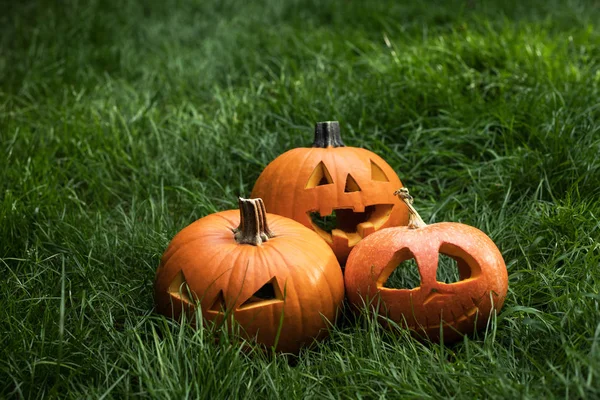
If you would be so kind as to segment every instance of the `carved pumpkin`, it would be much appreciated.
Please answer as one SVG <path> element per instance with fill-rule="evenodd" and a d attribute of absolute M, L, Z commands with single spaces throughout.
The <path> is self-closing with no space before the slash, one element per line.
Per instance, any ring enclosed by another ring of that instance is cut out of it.
<path fill-rule="evenodd" d="M 440 325 L 442 324 L 444 342 L 451 342 L 484 327 L 493 311 L 501 309 L 508 289 L 508 274 L 502 255 L 491 239 L 478 229 L 464 224 L 447 222 L 426 225 L 412 206 L 412 198 L 404 188 L 396 192 L 410 209 L 409 226 L 385 229 L 373 234 L 359 243 L 350 254 L 345 270 L 346 293 L 350 302 L 358 307 L 363 307 L 366 301 L 379 306 L 379 312 L 394 321 L 434 340 L 440 340 Z M 413 289 L 398 289 L 385 287 L 385 283 L 400 263 L 410 259 L 416 260 L 421 284 Z M 459 281 L 452 283 L 442 283 L 436 277 L 440 254 L 449 256 L 456 261 L 459 273 Z"/>
<path fill-rule="evenodd" d="M 155 299 L 157 311 L 170 317 L 179 318 L 182 310 L 190 312 L 199 302 L 204 320 L 221 322 L 226 314 L 231 316 L 238 322 L 247 338 L 256 338 L 257 342 L 287 352 L 297 352 L 301 346 L 327 334 L 328 320 L 333 321 L 344 296 L 344 287 L 341 269 L 331 249 L 313 232 L 293 220 L 276 215 L 266 213 L 261 199 L 240 199 L 240 210 L 230 210 L 206 216 L 185 228 L 174 237 L 162 258 L 155 280 Z"/>
<path fill-rule="evenodd" d="M 338 122 L 322 122 L 316 124 L 314 142 L 311 148 L 297 148 L 284 153 L 271 162 L 260 175 L 252 191 L 252 197 L 262 197 L 268 211 L 294 219 L 318 233 L 333 249 L 340 263 L 344 263 L 352 248 L 363 238 L 380 229 L 393 226 L 406 225 L 408 218 L 407 208 L 393 195 L 393 191 L 402 185 L 398 177 L 391 167 L 380 157 L 369 150 L 351 147 L 345 147 L 341 139 Z M 335 215 L 335 225 L 328 229 L 319 225 L 317 218 Z"/>

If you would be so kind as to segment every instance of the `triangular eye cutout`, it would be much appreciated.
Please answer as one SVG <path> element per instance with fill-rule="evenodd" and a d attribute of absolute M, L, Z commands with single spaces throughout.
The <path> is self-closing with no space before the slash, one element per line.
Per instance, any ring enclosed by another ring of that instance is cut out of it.
<path fill-rule="evenodd" d="M 274 276 L 271 280 L 261 287 L 248 299 L 239 307 L 240 311 L 242 309 L 252 308 L 283 301 L 283 296 L 276 279 Z"/>
<path fill-rule="evenodd" d="M 168 288 L 168 293 L 174 298 L 186 303 L 193 304 L 194 302 L 190 295 L 190 291 L 186 282 L 185 276 L 182 271 L 180 271 L 174 278 Z"/>
<path fill-rule="evenodd" d="M 389 180 L 386 175 L 383 171 L 376 163 L 371 160 L 371 174 L 372 180 L 377 181 L 385 182 L 389 182 Z"/>
<path fill-rule="evenodd" d="M 317 186 L 325 185 L 333 183 L 333 180 L 329 172 L 322 161 L 316 166 L 316 167 L 312 173 L 305 187 L 306 189 L 313 188 Z"/>
<path fill-rule="evenodd" d="M 345 185 L 345 192 L 354 192 L 361 191 L 360 187 L 359 186 L 353 177 L 349 174 L 348 174 Z"/>
<path fill-rule="evenodd" d="M 209 309 L 209 311 L 216 312 L 225 312 L 227 308 L 223 292 L 224 291 L 220 290 L 217 295 L 217 296 L 213 302 Z"/>

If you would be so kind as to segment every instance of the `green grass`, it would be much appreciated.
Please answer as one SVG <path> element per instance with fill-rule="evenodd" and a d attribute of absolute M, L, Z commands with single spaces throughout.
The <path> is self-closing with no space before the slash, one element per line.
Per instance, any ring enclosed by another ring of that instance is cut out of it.
<path fill-rule="evenodd" d="M 103 0 L 58 2 L 47 0 L 12 2 L 0 18 L 0 398 L 82 397 L 229 398 L 596 398 L 600 397 L 600 36 L 600 8 L 595 2 L 559 1 L 502 2 L 458 1 L 422 2 L 296 1 L 174 1 L 122 2 Z M 216 345 L 209 331 L 174 324 L 153 313 L 152 284 L 160 256 L 175 233 L 196 219 L 213 212 L 235 207 L 237 195 L 248 195 L 261 170 L 282 151 L 312 143 L 312 124 L 324 120 L 340 120 L 345 144 L 370 148 L 388 161 L 417 200 L 415 204 L 426 221 L 457 221 L 473 225 L 488 233 L 502 251 L 509 270 L 510 288 L 504 309 L 482 334 L 451 347 L 415 341 L 407 332 L 386 332 L 367 315 L 354 319 L 347 315 L 326 341 L 294 358 L 245 351 L 225 338 Z"/>

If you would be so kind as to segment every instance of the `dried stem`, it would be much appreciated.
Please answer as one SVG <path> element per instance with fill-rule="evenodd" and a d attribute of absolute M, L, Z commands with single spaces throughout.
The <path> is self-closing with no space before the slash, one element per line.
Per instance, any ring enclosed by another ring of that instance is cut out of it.
<path fill-rule="evenodd" d="M 240 220 L 240 224 L 234 231 L 234 236 L 236 241 L 241 244 L 249 244 L 258 246 L 267 241 L 274 236 L 267 225 L 266 211 L 263 200 L 259 198 L 255 199 L 249 199 L 239 198 Z"/>
<path fill-rule="evenodd" d="M 318 122 L 315 126 L 315 134 L 314 141 L 312 147 L 326 148 L 329 147 L 345 147 L 341 137 L 339 122 L 335 121 L 329 121 L 325 122 Z"/>
<path fill-rule="evenodd" d="M 408 229 L 414 229 L 421 228 L 427 226 L 427 225 L 422 219 L 419 214 L 413 206 L 414 198 L 409 194 L 409 190 L 407 188 L 403 187 L 393 193 L 396 195 L 406 204 L 409 210 L 409 216 Z"/>

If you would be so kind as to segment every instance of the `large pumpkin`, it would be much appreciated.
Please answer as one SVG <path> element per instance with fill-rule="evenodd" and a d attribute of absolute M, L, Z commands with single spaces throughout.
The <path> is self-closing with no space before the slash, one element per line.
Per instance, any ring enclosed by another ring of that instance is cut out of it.
<path fill-rule="evenodd" d="M 301 346 L 325 335 L 329 320 L 333 321 L 344 296 L 344 287 L 341 269 L 332 251 L 318 235 L 293 220 L 265 212 L 261 199 L 240 199 L 240 210 L 230 210 L 206 216 L 185 228 L 174 237 L 163 256 L 155 278 L 155 299 L 157 311 L 170 317 L 178 318 L 182 311 L 193 311 L 196 305 L 200 304 L 203 318 L 210 321 L 221 321 L 225 315 L 230 315 L 237 321 L 248 338 L 256 338 L 257 342 L 284 352 L 297 352 Z"/>
<path fill-rule="evenodd" d="M 333 249 L 340 263 L 344 263 L 352 248 L 363 238 L 382 228 L 407 224 L 408 218 L 407 209 L 393 194 L 394 190 L 403 185 L 392 168 L 380 157 L 369 150 L 343 146 L 338 122 L 322 122 L 316 124 L 313 147 L 293 149 L 279 156 L 266 167 L 259 177 L 252 191 L 252 197 L 263 198 L 267 211 L 294 219 L 318 233 Z M 335 215 L 335 225 L 328 229 L 318 224 L 319 217 L 326 217 Z"/>
<path fill-rule="evenodd" d="M 346 293 L 349 301 L 360 309 L 367 302 L 379 307 L 378 311 L 398 323 L 434 340 L 440 340 L 440 324 L 445 342 L 454 341 L 485 326 L 493 311 L 501 309 L 507 292 L 508 280 L 506 265 L 500 252 L 491 239 L 478 229 L 464 224 L 447 222 L 426 225 L 412 206 L 412 198 L 404 188 L 396 193 L 409 205 L 411 216 L 409 226 L 385 229 L 375 233 L 359 243 L 351 253 L 345 268 Z M 385 283 L 401 262 L 411 259 L 416 261 L 420 278 L 420 286 L 410 289 L 385 288 Z M 453 283 L 444 283 L 437 280 L 438 265 L 441 253 L 456 260 L 460 279 Z"/>

